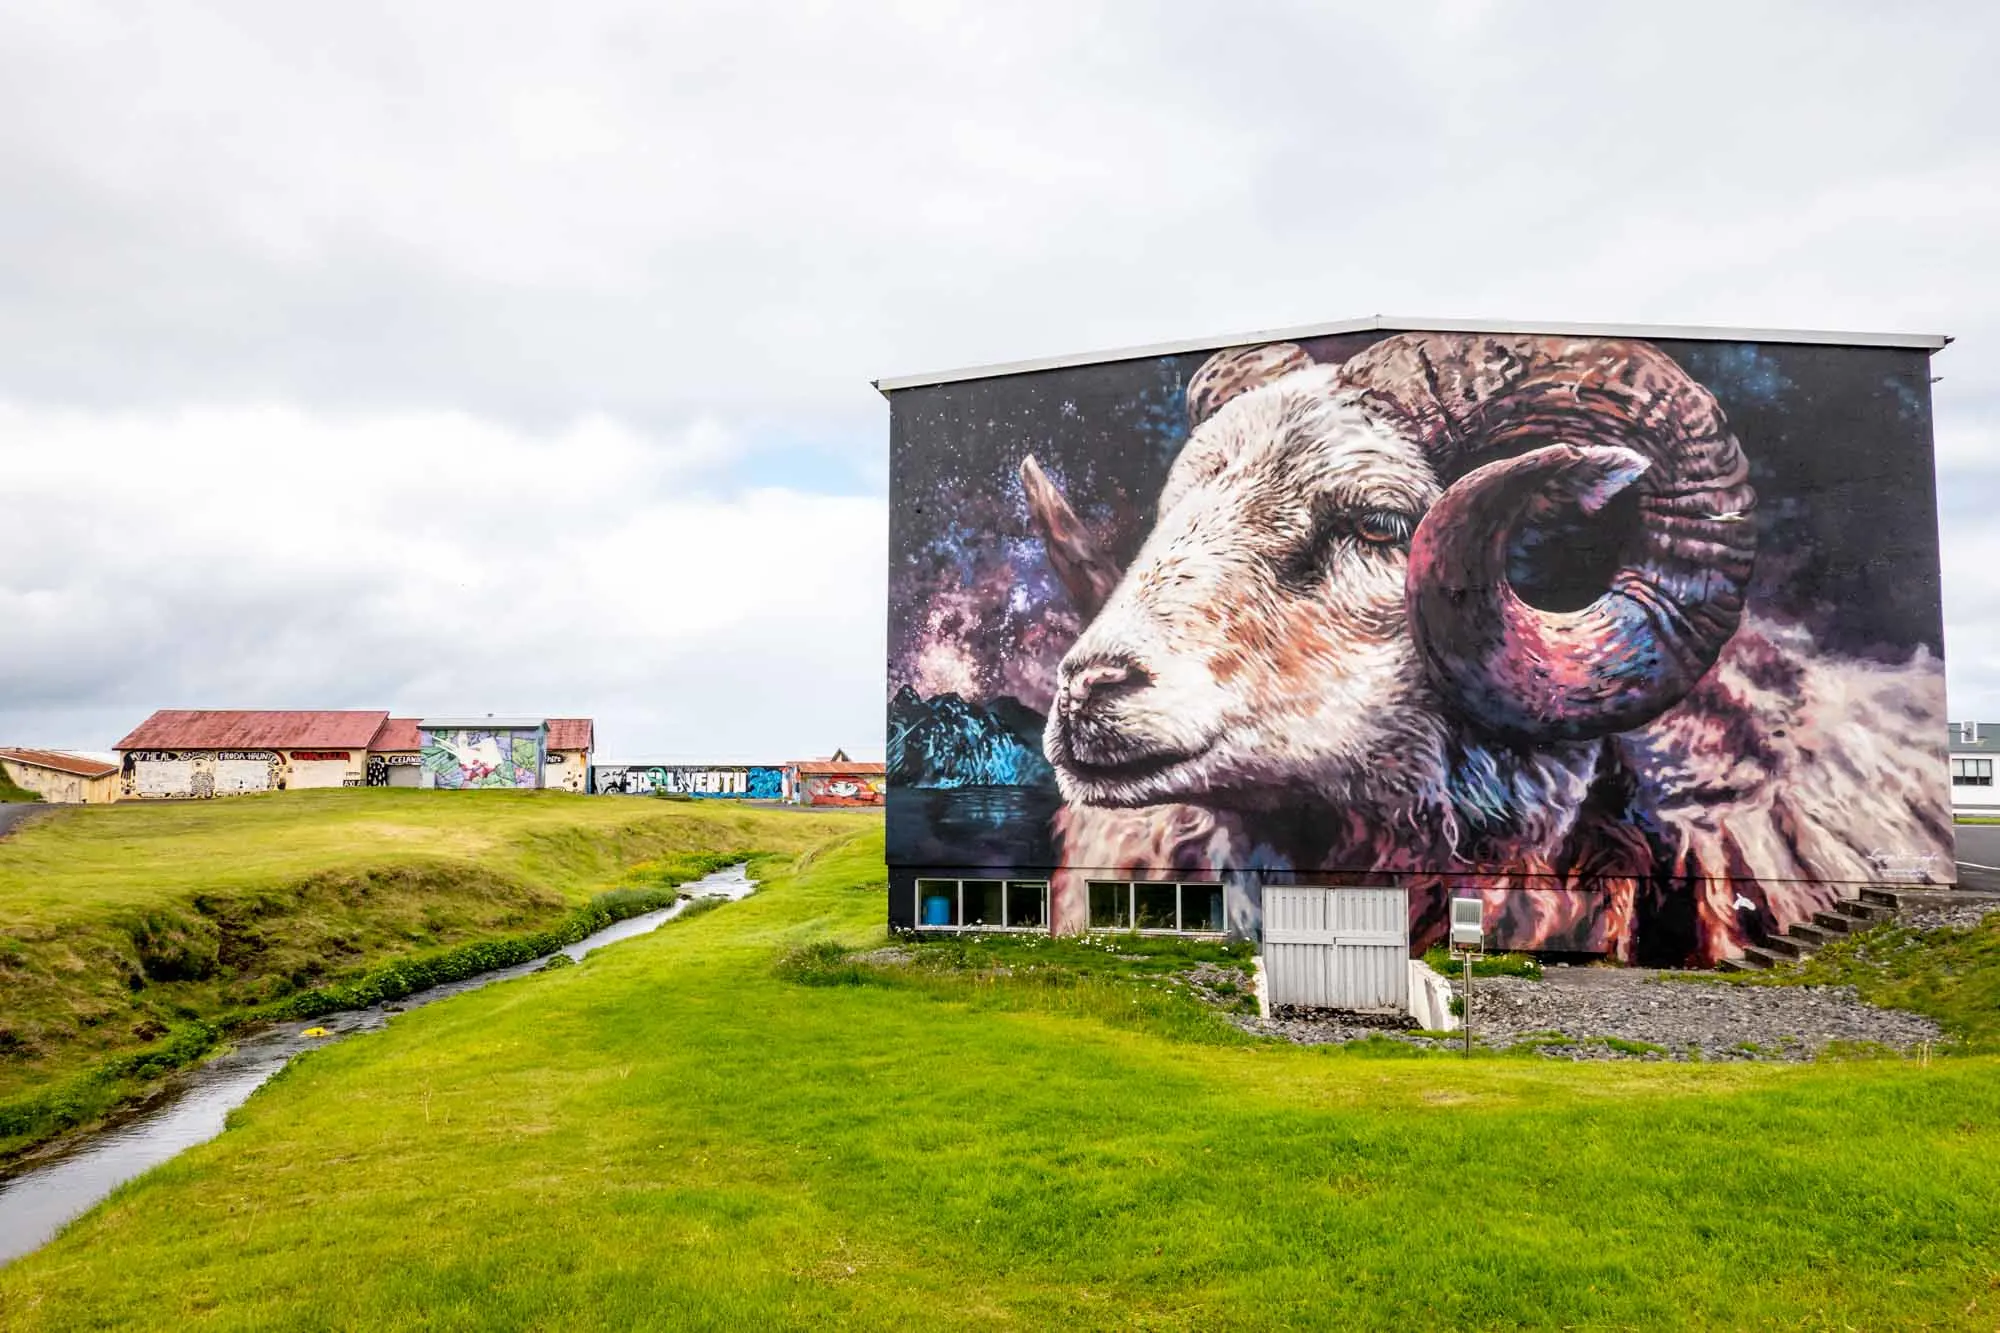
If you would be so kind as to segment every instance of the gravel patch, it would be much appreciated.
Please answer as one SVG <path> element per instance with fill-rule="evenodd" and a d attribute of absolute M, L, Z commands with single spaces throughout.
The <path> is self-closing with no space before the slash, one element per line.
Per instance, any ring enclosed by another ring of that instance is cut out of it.
<path fill-rule="evenodd" d="M 2000 903 L 1988 901 L 1908 910 L 1898 913 L 1897 923 L 1912 930 L 1925 931 L 1943 928 L 1968 928 L 1978 925 L 1989 915 L 2000 910 Z"/>
<path fill-rule="evenodd" d="M 889 946 L 852 955 L 851 961 L 863 964 L 885 966 L 904 966 L 914 961 L 915 956 L 912 950 L 898 946 Z"/>
<path fill-rule="evenodd" d="M 1475 981 L 1475 1039 L 1491 1049 L 1528 1045 L 1551 1057 L 1569 1059 L 1670 1059 L 1803 1061 L 1835 1043 L 1871 1043 L 1903 1051 L 1941 1037 L 1933 1021 L 1907 1012 L 1877 1008 L 1860 1000 L 1851 987 L 1783 987 L 1669 979 L 1646 968 L 1551 968 L 1541 982 L 1508 977 Z M 1371 1023 L 1356 1014 L 1278 1014 L 1268 1021 L 1244 1023 L 1247 1029 L 1311 1045 L 1386 1036 L 1430 1047 L 1460 1045 L 1463 1037 L 1432 1038 Z"/>

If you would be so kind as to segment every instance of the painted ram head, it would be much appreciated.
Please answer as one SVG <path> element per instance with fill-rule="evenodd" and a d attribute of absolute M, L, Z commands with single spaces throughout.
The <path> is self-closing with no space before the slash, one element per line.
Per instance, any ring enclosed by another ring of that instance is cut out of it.
<path fill-rule="evenodd" d="M 1031 457 L 1022 478 L 1053 563 L 1088 622 L 1061 665 L 1044 744 L 1067 800 L 1110 807 L 1181 801 L 1257 808 L 1308 792 L 1346 802 L 1421 795 L 1466 741 L 1523 751 L 1639 728 L 1678 702 L 1712 665 L 1739 622 L 1755 548 L 1747 464 L 1713 397 L 1665 355 L 1645 342 L 1409 333 L 1386 339 L 1340 365 L 1316 363 L 1284 343 L 1217 353 L 1187 386 L 1190 434 L 1160 494 L 1155 525 L 1129 568 L 1118 571 Z M 1514 585 L 1525 540 L 1560 532 L 1582 513 L 1617 528 L 1612 559 L 1577 606 L 1536 607 Z"/>

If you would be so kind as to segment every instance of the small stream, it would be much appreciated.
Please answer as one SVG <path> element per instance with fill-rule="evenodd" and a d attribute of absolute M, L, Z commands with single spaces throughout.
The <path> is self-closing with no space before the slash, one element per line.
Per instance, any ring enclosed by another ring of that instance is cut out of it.
<path fill-rule="evenodd" d="M 0 1265 L 40 1247 L 67 1223 L 109 1195 L 118 1185 L 221 1133 L 227 1115 L 298 1054 L 355 1033 L 379 1030 L 396 1013 L 539 970 L 549 959 L 541 958 L 443 985 L 386 1004 L 267 1026 L 239 1036 L 225 1053 L 175 1077 L 165 1089 L 74 1145 L 0 1179 Z M 756 886 L 741 863 L 681 886 L 687 897 L 669 907 L 616 922 L 559 951 L 576 961 L 603 946 L 652 931 L 681 913 L 695 897 L 742 898 Z M 305 1030 L 327 1028 L 329 1036 L 306 1037 Z"/>

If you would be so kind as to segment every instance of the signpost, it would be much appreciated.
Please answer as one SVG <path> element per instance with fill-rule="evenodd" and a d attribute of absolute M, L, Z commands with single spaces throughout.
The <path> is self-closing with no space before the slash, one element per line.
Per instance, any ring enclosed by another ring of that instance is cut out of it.
<path fill-rule="evenodd" d="M 1469 1057 L 1472 1051 L 1473 997 L 1473 976 L 1474 960 L 1483 955 L 1483 899 L 1462 897 L 1451 899 L 1450 944 L 1452 953 L 1463 958 L 1464 976 L 1463 1026 L 1465 1052 Z"/>

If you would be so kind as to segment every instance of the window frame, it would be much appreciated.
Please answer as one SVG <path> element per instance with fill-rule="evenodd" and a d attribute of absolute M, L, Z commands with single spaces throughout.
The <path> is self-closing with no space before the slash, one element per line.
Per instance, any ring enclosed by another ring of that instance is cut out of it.
<path fill-rule="evenodd" d="M 1951 786 L 1990 787 L 1994 785 L 1994 759 L 1968 756 L 1951 758 Z"/>
<path fill-rule="evenodd" d="M 1103 926 L 1088 924 L 1086 928 L 1090 933 L 1103 933 L 1207 939 L 1226 939 L 1228 935 L 1225 906 L 1223 928 L 1218 930 L 1190 927 L 1186 920 L 1187 889 L 1209 892 L 1220 891 L 1227 893 L 1221 880 L 1160 880 L 1126 881 L 1092 880 L 1087 885 L 1121 885 L 1125 888 L 1124 926 Z M 1172 889 L 1174 896 L 1174 925 L 1170 927 L 1140 927 L 1137 899 L 1140 887 Z"/>
<path fill-rule="evenodd" d="M 912 929 L 919 932 L 952 933 L 1043 934 L 1049 930 L 1050 881 L 1027 878 L 1011 878 L 1004 875 L 976 875 L 962 877 L 924 876 L 914 879 Z M 996 883 L 1000 886 L 1000 923 L 967 924 L 965 912 L 965 886 L 967 882 Z M 932 925 L 922 922 L 922 907 L 926 886 L 951 885 L 954 923 L 949 925 Z M 1040 897 L 1040 925 L 1024 926 L 1007 924 L 1011 917 L 1012 895 L 1016 888 L 1030 886 Z"/>

